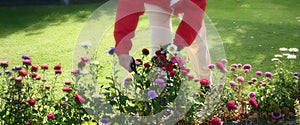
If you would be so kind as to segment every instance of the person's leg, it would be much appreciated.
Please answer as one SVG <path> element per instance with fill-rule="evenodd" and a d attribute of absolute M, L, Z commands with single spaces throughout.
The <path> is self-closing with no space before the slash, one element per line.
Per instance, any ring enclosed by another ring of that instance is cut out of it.
<path fill-rule="evenodd" d="M 190 45 L 188 49 L 189 49 L 188 53 L 190 57 L 191 61 L 190 59 L 193 68 L 196 69 L 195 71 L 197 75 L 200 79 L 202 78 L 206 78 L 210 80 L 211 80 L 211 72 L 208 66 L 211 62 L 210 61 L 210 56 L 209 49 L 207 45 L 206 36 L 206 28 L 203 20 L 202 26 L 194 42 Z"/>
<path fill-rule="evenodd" d="M 148 16 L 150 24 L 151 31 L 152 47 L 152 55 L 154 55 L 156 51 L 160 49 L 161 45 L 165 45 L 171 43 L 172 41 L 172 30 L 171 15 L 170 13 L 164 10 L 158 6 L 150 4 L 145 4 L 145 11 Z"/>

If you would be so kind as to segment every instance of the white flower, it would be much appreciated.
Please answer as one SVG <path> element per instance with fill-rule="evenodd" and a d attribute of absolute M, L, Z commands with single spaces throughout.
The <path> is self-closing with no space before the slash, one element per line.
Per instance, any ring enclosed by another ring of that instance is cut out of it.
<path fill-rule="evenodd" d="M 298 52 L 299 51 L 298 48 L 291 48 L 290 47 L 289 52 Z"/>
<path fill-rule="evenodd" d="M 171 53 L 167 53 L 166 56 L 167 60 L 169 60 L 170 61 L 174 55 Z"/>
<path fill-rule="evenodd" d="M 285 53 L 281 55 L 285 56 L 289 56 L 291 54 L 287 53 Z"/>
<path fill-rule="evenodd" d="M 177 53 L 177 46 L 173 44 L 169 44 L 171 45 L 168 45 L 167 49 L 168 53 L 175 54 Z"/>
<path fill-rule="evenodd" d="M 280 54 L 277 54 L 273 56 L 276 58 L 280 58 L 284 57 Z"/>
<path fill-rule="evenodd" d="M 288 48 L 280 48 L 279 50 L 283 52 L 288 51 Z"/>
<path fill-rule="evenodd" d="M 92 43 L 90 42 L 82 42 L 81 45 L 81 47 L 86 48 L 88 48 L 92 46 Z"/>
<path fill-rule="evenodd" d="M 184 55 L 183 57 L 182 55 L 182 59 L 187 63 L 189 60 L 188 56 Z"/>
<path fill-rule="evenodd" d="M 277 58 L 273 58 L 272 61 L 279 61 L 279 59 Z"/>
<path fill-rule="evenodd" d="M 293 55 L 291 54 L 286 57 L 289 59 L 296 59 L 296 55 Z"/>

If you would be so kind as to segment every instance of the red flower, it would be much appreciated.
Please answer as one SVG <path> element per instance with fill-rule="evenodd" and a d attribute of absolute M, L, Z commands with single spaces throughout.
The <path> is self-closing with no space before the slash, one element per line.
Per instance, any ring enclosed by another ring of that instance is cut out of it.
<path fill-rule="evenodd" d="M 8 67 L 9 64 L 8 61 L 1 61 L 0 64 L 1 67 Z"/>
<path fill-rule="evenodd" d="M 143 64 L 143 61 L 140 59 L 136 59 L 135 62 L 137 66 L 138 64 L 138 66 Z"/>
<path fill-rule="evenodd" d="M 38 66 L 37 65 L 33 65 L 32 67 L 31 65 L 31 69 L 30 67 L 31 72 L 37 72 L 38 68 Z"/>
<path fill-rule="evenodd" d="M 35 78 L 39 75 L 35 72 L 31 74 L 32 79 L 33 78 Z"/>
<path fill-rule="evenodd" d="M 75 100 L 79 103 L 84 103 L 85 101 L 85 100 L 81 95 L 77 94 L 74 95 Z"/>
<path fill-rule="evenodd" d="M 44 65 L 41 65 L 41 69 L 44 69 L 45 70 L 49 68 L 50 67 L 46 64 L 42 64 Z"/>
<path fill-rule="evenodd" d="M 49 113 L 47 116 L 48 119 L 54 119 L 55 117 L 56 116 L 52 113 Z"/>
<path fill-rule="evenodd" d="M 237 105 L 236 107 L 235 102 L 231 101 L 228 101 L 226 105 L 226 106 L 229 111 L 234 110 L 238 109 L 237 108 Z"/>
<path fill-rule="evenodd" d="M 55 74 L 62 74 L 62 70 L 54 70 Z"/>
<path fill-rule="evenodd" d="M 250 98 L 249 101 L 252 106 L 256 108 L 258 107 L 258 103 L 257 102 L 254 98 Z"/>
<path fill-rule="evenodd" d="M 54 70 L 61 70 L 62 66 L 61 68 L 61 65 L 57 64 L 59 65 L 54 66 Z"/>
<path fill-rule="evenodd" d="M 21 62 L 23 62 L 23 65 L 31 65 L 32 64 L 32 60 L 26 59 L 25 59 Z"/>
<path fill-rule="evenodd" d="M 18 72 L 20 76 L 27 76 L 29 74 L 24 70 L 19 70 Z"/>
<path fill-rule="evenodd" d="M 221 125 L 222 124 L 220 118 L 216 117 L 215 117 L 211 119 L 210 124 L 211 125 Z"/>
<path fill-rule="evenodd" d="M 170 74 L 171 77 L 176 75 L 176 71 L 171 71 Z"/>
<path fill-rule="evenodd" d="M 20 82 L 24 79 L 21 77 L 16 77 L 13 79 L 17 82 Z"/>
<path fill-rule="evenodd" d="M 30 99 L 26 102 L 30 105 L 33 106 L 36 104 L 36 100 L 32 99 Z"/>
<path fill-rule="evenodd" d="M 210 85 L 210 81 L 208 79 L 204 78 L 203 77 L 200 81 L 200 84 L 204 86 Z"/>
<path fill-rule="evenodd" d="M 173 64 L 167 63 L 169 64 L 166 64 L 165 68 L 166 66 L 166 71 L 171 72 L 169 71 L 173 71 L 174 67 Z"/>
<path fill-rule="evenodd" d="M 166 62 L 167 60 L 165 56 L 163 55 L 158 55 L 159 59 L 163 62 Z"/>
<path fill-rule="evenodd" d="M 72 91 L 72 88 L 62 88 L 63 91 L 70 92 Z"/>
<path fill-rule="evenodd" d="M 147 55 L 146 56 L 150 54 L 148 53 L 150 53 L 148 49 L 145 48 L 143 49 L 142 50 L 143 55 Z"/>
<path fill-rule="evenodd" d="M 65 81 L 64 85 L 65 84 L 66 85 L 70 85 L 71 83 L 71 81 Z"/>
<path fill-rule="evenodd" d="M 50 89 L 52 87 L 48 85 L 45 86 L 46 89 Z"/>
<path fill-rule="evenodd" d="M 161 50 L 158 50 L 154 53 L 158 56 L 158 55 L 162 55 L 161 51 L 162 52 Z"/>
<path fill-rule="evenodd" d="M 144 66 L 145 67 L 149 67 L 152 66 L 148 63 L 145 63 Z"/>

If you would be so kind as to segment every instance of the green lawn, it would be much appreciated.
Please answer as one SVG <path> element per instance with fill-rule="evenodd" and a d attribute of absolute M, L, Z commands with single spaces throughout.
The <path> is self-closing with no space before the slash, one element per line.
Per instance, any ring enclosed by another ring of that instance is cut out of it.
<path fill-rule="evenodd" d="M 300 36 L 300 24 L 296 18 L 300 17 L 299 13 L 300 3 L 296 0 L 283 1 L 277 0 L 247 0 L 243 1 L 239 0 L 208 0 L 207 9 L 207 14 L 215 25 L 223 41 L 224 46 L 229 63 L 251 63 L 257 69 L 265 71 L 272 69 L 271 60 L 280 47 L 293 47 L 300 48 L 299 40 Z M 34 64 L 48 64 L 52 66 L 59 63 L 63 66 L 65 72 L 69 72 L 72 68 L 72 60 L 75 43 L 80 32 L 86 21 L 95 9 L 99 7 L 101 3 L 96 4 L 89 4 L 62 6 L 36 6 L 14 7 L 0 7 L 0 51 L 1 53 L 0 60 L 8 60 L 12 66 L 21 64 L 21 55 L 28 55 L 32 57 Z M 105 47 L 113 45 L 111 28 L 105 38 L 110 43 Z M 143 28 L 147 23 L 145 15 L 138 27 Z M 297 69 L 300 69 L 300 64 L 297 62 Z M 299 58 L 296 60 L 299 62 Z"/>

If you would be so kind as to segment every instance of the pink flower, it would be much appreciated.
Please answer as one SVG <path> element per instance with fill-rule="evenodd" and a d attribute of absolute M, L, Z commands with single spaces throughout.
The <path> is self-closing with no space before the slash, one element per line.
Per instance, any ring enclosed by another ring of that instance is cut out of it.
<path fill-rule="evenodd" d="M 214 69 L 215 65 L 213 64 L 209 64 L 208 67 L 210 69 Z"/>
<path fill-rule="evenodd" d="M 80 70 L 73 70 L 70 72 L 74 75 L 76 75 L 80 73 Z"/>
<path fill-rule="evenodd" d="M 253 82 L 254 81 L 250 80 L 248 82 L 249 85 L 253 84 Z"/>
<path fill-rule="evenodd" d="M 195 91 L 194 96 L 199 96 L 200 95 L 197 91 L 196 93 Z"/>
<path fill-rule="evenodd" d="M 79 103 L 84 103 L 85 101 L 85 100 L 81 95 L 77 94 L 74 95 L 75 100 Z"/>
<path fill-rule="evenodd" d="M 236 68 L 239 66 L 236 64 L 231 64 L 231 67 Z"/>
<path fill-rule="evenodd" d="M 270 72 L 265 72 L 265 76 L 268 77 L 272 77 L 272 73 Z"/>
<path fill-rule="evenodd" d="M 31 65 L 32 64 L 32 60 L 26 59 L 25 59 L 22 61 L 23 65 Z"/>
<path fill-rule="evenodd" d="M 46 85 L 45 87 L 46 89 L 50 89 L 52 87 L 50 85 Z"/>
<path fill-rule="evenodd" d="M 251 67 L 251 65 L 249 64 L 245 64 L 243 67 L 243 69 L 250 69 Z"/>
<path fill-rule="evenodd" d="M 260 71 L 256 71 L 256 75 L 262 75 L 262 72 Z"/>
<path fill-rule="evenodd" d="M 39 75 L 35 72 L 31 74 L 32 79 L 33 78 L 35 78 Z"/>
<path fill-rule="evenodd" d="M 203 77 L 200 81 L 200 84 L 204 86 L 210 85 L 210 81 L 208 79 L 204 78 Z"/>
<path fill-rule="evenodd" d="M 236 79 L 240 82 L 244 82 L 244 80 L 245 82 L 244 77 L 240 76 Z"/>
<path fill-rule="evenodd" d="M 247 74 L 249 73 L 249 69 L 244 69 L 244 73 Z"/>
<path fill-rule="evenodd" d="M 33 72 L 37 72 L 37 71 L 39 67 L 36 65 L 32 65 L 30 69 L 32 73 Z"/>
<path fill-rule="evenodd" d="M 54 119 L 55 117 L 56 116 L 52 113 L 49 113 L 47 116 L 48 119 Z"/>
<path fill-rule="evenodd" d="M 182 69 L 181 72 L 185 77 L 189 72 L 189 70 L 187 69 Z"/>
<path fill-rule="evenodd" d="M 156 83 L 160 84 L 166 82 L 162 79 L 158 78 L 156 80 L 155 78 L 155 83 Z"/>
<path fill-rule="evenodd" d="M 252 78 L 251 81 L 256 82 L 257 80 L 257 78 Z"/>
<path fill-rule="evenodd" d="M 237 83 L 235 81 L 231 81 L 229 82 L 232 87 L 237 86 Z"/>
<path fill-rule="evenodd" d="M 19 70 L 18 72 L 20 76 L 24 76 L 24 77 L 28 75 L 28 73 L 24 70 Z"/>
<path fill-rule="evenodd" d="M 36 76 L 35 79 L 37 80 L 41 80 L 41 76 Z"/>
<path fill-rule="evenodd" d="M 194 79 L 194 76 L 190 74 L 187 75 L 189 79 Z"/>
<path fill-rule="evenodd" d="M 222 123 L 220 118 L 216 117 L 215 117 L 211 119 L 210 124 L 211 125 L 221 125 Z"/>
<path fill-rule="evenodd" d="M 20 82 L 24 79 L 21 77 L 16 77 L 13 79 L 17 82 Z"/>
<path fill-rule="evenodd" d="M 250 98 L 249 101 L 252 106 L 256 108 L 258 107 L 258 103 L 257 102 L 254 98 Z"/>
<path fill-rule="evenodd" d="M 232 101 L 228 101 L 226 105 L 226 106 L 229 111 L 236 110 L 237 108 L 238 107 L 234 104 L 236 103 Z"/>
<path fill-rule="evenodd" d="M 226 64 L 228 62 L 227 59 L 223 59 L 220 61 L 224 64 Z"/>
<path fill-rule="evenodd" d="M 63 91 L 67 92 L 71 92 L 72 90 L 72 88 L 62 88 Z"/>
<path fill-rule="evenodd" d="M 237 69 L 235 67 L 231 67 L 231 71 L 235 71 Z"/>
<path fill-rule="evenodd" d="M 227 72 L 226 68 L 225 68 L 223 63 L 221 62 L 217 62 L 215 63 L 216 67 L 220 70 L 220 72 L 224 73 Z"/>
<path fill-rule="evenodd" d="M 89 57 L 85 56 L 83 56 L 82 58 L 81 56 L 81 61 L 84 62 L 88 62 L 90 60 Z"/>
<path fill-rule="evenodd" d="M 0 64 L 1 67 L 8 67 L 9 63 L 8 61 L 1 61 Z"/>

